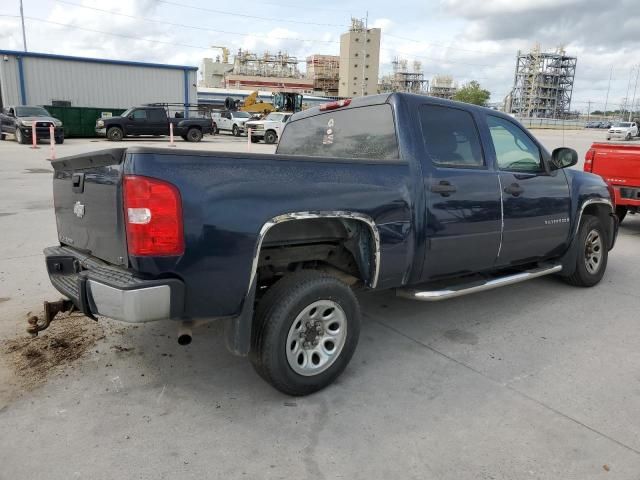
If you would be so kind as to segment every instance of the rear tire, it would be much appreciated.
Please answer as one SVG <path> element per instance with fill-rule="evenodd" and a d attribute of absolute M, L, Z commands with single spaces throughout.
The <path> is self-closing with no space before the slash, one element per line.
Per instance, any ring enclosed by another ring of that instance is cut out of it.
<path fill-rule="evenodd" d="M 565 278 L 565 281 L 571 285 L 583 287 L 591 287 L 599 283 L 605 272 L 608 259 L 607 237 L 603 228 L 598 218 L 590 215 L 584 215 L 576 238 L 576 242 L 573 248 L 577 248 L 576 257 L 576 264 L 573 273 Z"/>
<path fill-rule="evenodd" d="M 124 134 L 122 129 L 119 127 L 112 127 L 108 129 L 107 134 L 107 138 L 111 141 L 120 141 L 124 138 Z"/>
<path fill-rule="evenodd" d="M 216 123 L 213 123 L 212 134 L 215 135 L 219 134 L 220 133 Z"/>
<path fill-rule="evenodd" d="M 60 137 L 56 137 L 55 139 L 55 143 L 58 144 L 63 144 L 64 142 L 64 137 L 62 136 Z"/>
<path fill-rule="evenodd" d="M 277 134 L 273 131 L 267 131 L 265 134 L 265 143 L 269 144 L 273 144 L 276 143 L 277 139 Z"/>
<path fill-rule="evenodd" d="M 203 135 L 201 130 L 197 128 L 193 127 L 188 130 L 186 137 L 187 137 L 187 141 L 192 142 L 200 142 L 202 139 Z"/>
<path fill-rule="evenodd" d="M 4 133 L 0 133 L 0 141 L 2 141 L 6 140 L 6 135 Z"/>
<path fill-rule="evenodd" d="M 256 137 L 252 136 L 251 138 L 251 142 L 254 143 L 258 143 L 260 139 L 258 138 L 260 137 Z"/>
<path fill-rule="evenodd" d="M 616 209 L 616 215 L 618 218 L 620 224 L 623 220 L 626 216 L 628 212 L 628 208 L 624 206 L 617 206 Z"/>
<path fill-rule="evenodd" d="M 347 366 L 356 348 L 360 330 L 360 309 L 356 297 L 346 284 L 332 276 L 312 270 L 304 270 L 290 274 L 273 285 L 259 302 L 254 323 L 250 359 L 257 373 L 275 388 L 286 394 L 298 396 L 310 394 L 331 384 Z"/>

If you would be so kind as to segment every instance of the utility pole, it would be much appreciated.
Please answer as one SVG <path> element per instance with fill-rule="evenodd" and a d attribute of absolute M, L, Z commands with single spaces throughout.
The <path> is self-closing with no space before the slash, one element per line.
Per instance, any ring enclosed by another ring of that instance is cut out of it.
<path fill-rule="evenodd" d="M 367 59 L 366 53 L 367 47 L 368 23 L 368 10 L 366 13 L 364 28 L 365 27 L 363 47 L 362 54 L 362 77 L 361 96 L 365 96 L 367 81 L 365 80 L 365 76 L 366 72 L 365 67 Z"/>
<path fill-rule="evenodd" d="M 609 96 L 611 83 L 613 70 L 613 66 L 612 65 L 610 72 L 609 80 L 608 85 L 606 96 L 604 109 L 604 113 L 605 119 L 607 118 L 608 98 Z"/>
<path fill-rule="evenodd" d="M 633 112 L 631 111 L 635 109 L 635 106 L 636 94 L 638 83 L 638 79 L 640 72 L 640 64 L 636 65 L 636 76 L 633 95 L 631 103 L 631 108 L 629 114 L 629 121 L 631 121 Z"/>
<path fill-rule="evenodd" d="M 24 1 L 20 0 L 20 12 L 22 28 L 23 44 L 24 52 L 27 52 L 27 45 L 25 29 L 24 15 L 23 8 L 23 2 Z"/>
<path fill-rule="evenodd" d="M 623 122 L 625 117 L 625 112 L 627 111 L 627 107 L 629 99 L 629 95 L 632 78 L 633 71 L 633 67 L 630 71 L 628 86 L 625 98 L 623 108 L 622 106 L 621 119 Z"/>
<path fill-rule="evenodd" d="M 592 104 L 591 100 L 588 100 L 587 115 L 587 122 L 591 121 L 590 120 L 591 102 Z"/>

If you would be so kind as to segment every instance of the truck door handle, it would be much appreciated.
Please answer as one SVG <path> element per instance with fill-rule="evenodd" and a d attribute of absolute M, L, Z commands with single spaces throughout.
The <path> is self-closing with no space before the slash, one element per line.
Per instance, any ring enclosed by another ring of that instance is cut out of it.
<path fill-rule="evenodd" d="M 514 183 L 504 188 L 504 192 L 512 195 L 516 197 L 520 195 L 525 190 L 516 183 Z"/>
<path fill-rule="evenodd" d="M 457 191 L 456 187 L 452 185 L 447 181 L 444 180 L 430 187 L 431 192 L 438 193 L 444 197 L 448 197 L 452 193 Z"/>
<path fill-rule="evenodd" d="M 84 191 L 84 183 L 85 177 L 84 173 L 74 173 L 72 176 L 72 191 L 75 193 L 83 193 Z"/>

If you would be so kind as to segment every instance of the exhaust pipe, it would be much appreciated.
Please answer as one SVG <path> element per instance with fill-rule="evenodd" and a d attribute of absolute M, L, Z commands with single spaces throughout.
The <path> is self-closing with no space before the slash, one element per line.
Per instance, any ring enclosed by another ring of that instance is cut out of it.
<path fill-rule="evenodd" d="M 192 341 L 192 322 L 182 322 L 178 330 L 178 344 L 184 346 L 189 345 Z"/>

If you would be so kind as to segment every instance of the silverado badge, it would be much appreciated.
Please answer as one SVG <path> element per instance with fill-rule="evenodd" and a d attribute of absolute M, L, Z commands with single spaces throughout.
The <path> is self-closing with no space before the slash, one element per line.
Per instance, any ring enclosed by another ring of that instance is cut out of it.
<path fill-rule="evenodd" d="M 73 210 L 74 214 L 79 218 L 83 218 L 85 211 L 85 207 L 80 201 L 76 201 L 74 205 Z"/>

